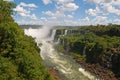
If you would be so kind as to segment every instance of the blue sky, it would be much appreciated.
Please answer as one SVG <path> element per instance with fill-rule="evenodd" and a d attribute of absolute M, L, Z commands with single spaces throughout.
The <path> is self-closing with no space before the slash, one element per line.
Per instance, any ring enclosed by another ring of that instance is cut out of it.
<path fill-rule="evenodd" d="M 88 25 L 105 24 L 111 23 L 116 24 L 120 24 L 120 0 L 6 0 L 8 1 L 12 1 L 17 4 L 16 8 L 14 9 L 12 9 L 16 12 L 13 16 L 15 21 L 19 24 L 31 24 L 48 25 Z"/>

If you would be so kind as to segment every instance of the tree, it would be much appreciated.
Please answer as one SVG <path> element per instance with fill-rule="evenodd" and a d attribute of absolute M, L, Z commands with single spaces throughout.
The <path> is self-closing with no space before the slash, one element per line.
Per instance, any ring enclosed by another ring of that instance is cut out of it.
<path fill-rule="evenodd" d="M 16 24 L 13 20 L 11 16 L 13 13 L 12 9 L 14 6 L 14 4 L 10 2 L 5 2 L 7 1 L 0 0 L 0 80 L 53 80 L 53 79 L 45 67 L 42 63 L 42 60 L 39 54 L 40 53 L 40 49 L 39 48 L 35 42 L 35 40 L 31 37 L 24 35 L 24 31 L 23 30 L 19 28 L 18 24 Z"/>
<path fill-rule="evenodd" d="M 10 16 L 13 15 L 13 10 L 11 9 L 15 7 L 15 4 L 14 3 L 1 0 L 0 1 L 0 23 L 3 22 L 9 22 L 13 21 L 13 18 Z"/>

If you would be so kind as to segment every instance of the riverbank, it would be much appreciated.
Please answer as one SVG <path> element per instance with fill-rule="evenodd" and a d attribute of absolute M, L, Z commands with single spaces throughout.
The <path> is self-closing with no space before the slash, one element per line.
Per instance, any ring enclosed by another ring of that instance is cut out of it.
<path fill-rule="evenodd" d="M 55 79 L 56 80 L 62 80 L 58 75 L 56 69 L 52 68 L 48 68 L 48 70 L 50 73 Z"/>
<path fill-rule="evenodd" d="M 97 75 L 101 78 L 103 79 L 101 80 L 120 80 L 120 79 L 116 78 L 113 72 L 103 67 L 98 64 L 91 64 L 87 63 L 82 59 L 77 56 L 74 55 L 74 53 L 71 53 L 63 52 L 64 54 L 72 57 L 76 62 L 82 66 L 85 70 Z"/>

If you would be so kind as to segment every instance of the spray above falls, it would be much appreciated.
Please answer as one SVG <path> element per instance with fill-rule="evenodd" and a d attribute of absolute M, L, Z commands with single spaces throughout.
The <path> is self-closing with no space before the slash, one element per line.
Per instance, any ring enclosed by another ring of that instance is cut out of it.
<path fill-rule="evenodd" d="M 36 28 L 32 29 L 34 28 L 24 29 L 25 34 L 26 34 L 35 38 L 37 39 L 35 40 L 40 40 L 41 38 L 41 40 L 46 38 L 50 38 L 50 33 L 53 27 L 49 26 L 51 27 L 47 26 L 43 26 L 38 28 L 34 29 Z M 53 34 L 52 33 L 52 35 L 53 35 Z"/>

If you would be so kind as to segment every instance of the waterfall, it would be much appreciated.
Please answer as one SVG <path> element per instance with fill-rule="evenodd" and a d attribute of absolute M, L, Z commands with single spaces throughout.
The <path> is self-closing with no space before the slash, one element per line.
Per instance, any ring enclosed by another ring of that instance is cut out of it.
<path fill-rule="evenodd" d="M 71 30 L 69 30 L 69 34 L 71 34 Z"/>
<path fill-rule="evenodd" d="M 70 46 L 67 46 L 66 49 L 67 52 L 69 52 L 70 48 Z"/>
<path fill-rule="evenodd" d="M 60 44 L 61 43 L 60 38 L 58 38 L 57 43 L 58 44 Z"/>
<path fill-rule="evenodd" d="M 65 34 L 63 35 L 67 35 L 68 30 L 65 30 Z"/>
<path fill-rule="evenodd" d="M 71 34 L 70 33 L 71 30 L 68 30 L 67 33 L 67 34 Z"/>
<path fill-rule="evenodd" d="M 70 29 L 70 34 L 74 34 L 72 29 L 71 31 Z"/>
<path fill-rule="evenodd" d="M 83 68 L 70 57 L 59 52 L 54 48 L 54 43 L 47 42 L 53 40 L 54 40 L 56 34 L 56 30 L 53 29 L 50 37 L 50 39 L 48 35 L 50 34 L 50 29 L 47 28 L 49 27 L 41 27 L 43 28 L 35 29 L 31 29 L 27 30 L 27 29 L 24 30 L 27 35 L 31 35 L 32 37 L 36 37 L 37 43 L 42 43 L 41 50 L 40 54 L 43 60 L 43 63 L 48 67 L 52 67 L 56 69 L 58 71 L 56 71 L 61 78 L 63 78 L 60 80 L 101 80 L 103 79 L 99 79 L 99 77 L 91 73 L 90 73 Z M 62 43 L 63 45 L 65 42 L 65 40 L 63 39 L 58 38 L 58 42 Z M 86 48 L 83 49 L 86 50 Z"/>
<path fill-rule="evenodd" d="M 86 47 L 87 49 L 86 45 L 83 50 L 83 55 L 85 55 L 86 51 Z"/>
<path fill-rule="evenodd" d="M 62 42 L 63 46 L 65 42 L 63 38 Z"/>
<path fill-rule="evenodd" d="M 109 59 L 109 61 L 113 61 L 112 60 L 113 53 L 112 53 Z"/>
<path fill-rule="evenodd" d="M 51 40 L 53 41 L 55 37 L 56 33 L 56 30 L 54 30 L 56 29 L 52 30 Z"/>
<path fill-rule="evenodd" d="M 61 30 L 61 35 L 64 35 L 64 30 Z"/>

